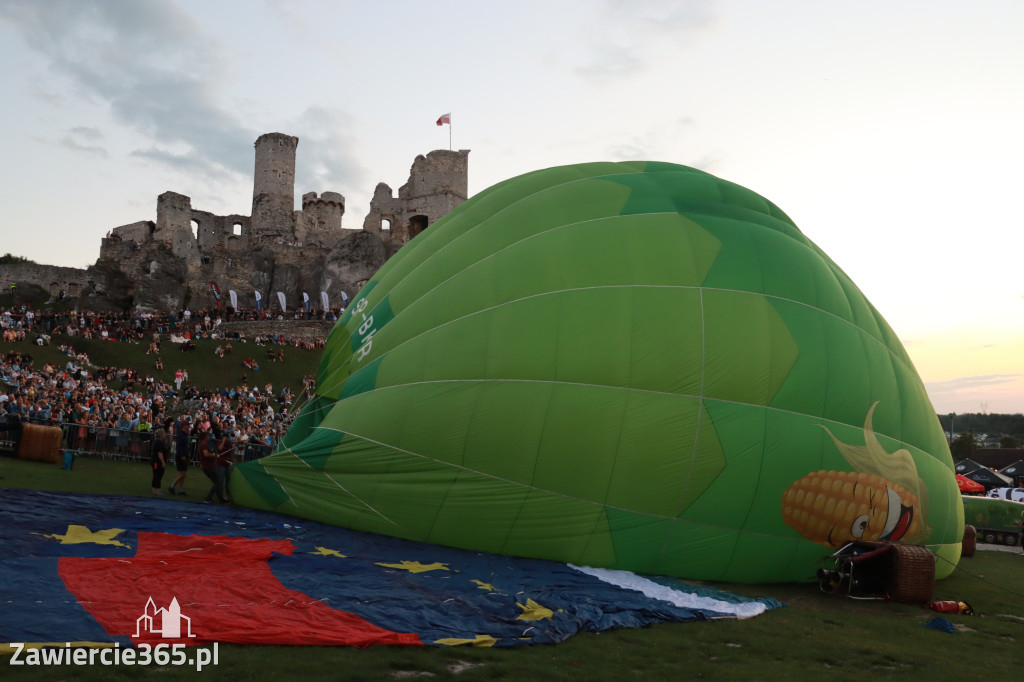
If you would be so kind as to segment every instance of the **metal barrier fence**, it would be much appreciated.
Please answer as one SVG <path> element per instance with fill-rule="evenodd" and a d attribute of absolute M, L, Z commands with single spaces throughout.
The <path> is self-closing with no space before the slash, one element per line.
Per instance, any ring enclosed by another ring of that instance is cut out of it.
<path fill-rule="evenodd" d="M 153 438 L 153 432 L 136 432 L 107 427 L 99 427 L 68 423 L 58 424 L 63 433 L 61 447 L 63 451 L 72 451 L 79 455 L 92 456 L 104 459 L 134 462 L 149 462 Z M 261 458 L 271 453 L 274 447 L 263 443 L 235 442 L 235 454 L 239 461 L 248 461 Z M 198 437 L 190 436 L 188 458 L 194 465 L 198 465 Z M 176 456 L 175 438 L 168 434 L 167 439 L 170 455 Z"/>

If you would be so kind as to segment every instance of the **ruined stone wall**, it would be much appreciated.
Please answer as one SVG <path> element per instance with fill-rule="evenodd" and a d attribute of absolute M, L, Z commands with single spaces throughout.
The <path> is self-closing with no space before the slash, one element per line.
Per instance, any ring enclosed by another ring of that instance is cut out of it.
<path fill-rule="evenodd" d="M 394 224 L 402 210 L 402 201 L 393 196 L 393 191 L 387 183 L 379 182 L 376 187 L 370 203 L 370 209 L 364 219 L 363 226 L 364 231 L 376 233 L 387 232 L 390 238 L 390 226 Z M 386 220 L 390 225 L 385 229 L 382 223 Z"/>
<path fill-rule="evenodd" d="M 409 181 L 399 191 L 399 198 L 409 199 L 432 194 L 452 194 L 463 201 L 467 198 L 468 188 L 468 158 L 469 150 L 435 150 L 425 156 L 421 155 L 417 156 L 411 168 Z"/>
<path fill-rule="evenodd" d="M 102 240 L 100 260 L 123 265 L 135 259 L 135 254 L 139 249 L 139 242 L 132 240 L 128 240 L 112 238 L 106 238 Z"/>
<path fill-rule="evenodd" d="M 37 264 L 12 264 L 0 266 L 0 283 L 7 291 L 12 283 L 18 285 L 29 284 L 37 286 L 48 292 L 53 296 L 57 296 L 60 290 L 64 290 L 69 296 L 78 296 L 84 288 L 92 284 L 87 270 L 67 267 Z"/>
<path fill-rule="evenodd" d="M 197 242 L 200 253 L 209 257 L 213 253 L 241 251 L 248 248 L 250 244 L 251 221 L 249 217 L 236 214 L 225 216 L 218 216 L 206 211 L 192 210 L 192 218 L 197 224 Z"/>
<path fill-rule="evenodd" d="M 468 150 L 435 150 L 426 155 L 418 155 L 412 165 L 408 182 L 399 189 L 397 198 L 393 196 L 391 188 L 383 183 L 378 184 L 371 200 L 370 210 L 364 221 L 364 230 L 380 233 L 387 239 L 390 253 L 394 253 L 397 249 L 466 200 L 468 191 Z M 387 220 L 390 228 L 382 232 L 382 223 Z"/>
<path fill-rule="evenodd" d="M 318 338 L 326 338 L 335 323 L 321 320 L 292 320 L 279 321 L 275 320 L 236 322 L 224 322 L 220 328 L 227 333 L 239 332 L 245 335 L 248 343 L 244 346 L 234 346 L 235 354 L 244 349 L 248 355 L 252 355 L 257 361 L 262 361 L 265 354 L 265 350 L 253 344 L 252 340 L 258 335 L 281 335 L 288 339 L 297 339 L 307 341 L 312 341 Z"/>
<path fill-rule="evenodd" d="M 294 208 L 295 161 L 298 138 L 280 133 L 270 133 L 260 136 L 255 143 L 254 189 L 251 218 L 251 243 L 281 238 L 291 242 L 294 238 L 293 212 Z"/>
<path fill-rule="evenodd" d="M 153 233 L 153 239 L 166 244 L 174 254 L 184 259 L 192 267 L 199 262 L 199 252 L 191 224 L 193 214 L 190 197 L 172 192 L 166 192 L 158 196 L 156 229 Z"/>
<path fill-rule="evenodd" d="M 155 224 L 151 221 L 140 221 L 130 224 L 116 227 L 111 230 L 111 234 L 112 238 L 128 241 L 140 242 L 147 241 L 151 238 L 155 228 Z"/>

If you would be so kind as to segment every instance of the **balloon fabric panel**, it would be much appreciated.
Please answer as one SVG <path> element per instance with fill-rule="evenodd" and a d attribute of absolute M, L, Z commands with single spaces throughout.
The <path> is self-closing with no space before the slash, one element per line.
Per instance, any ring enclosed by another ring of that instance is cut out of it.
<path fill-rule="evenodd" d="M 454 546 L 708 580 L 810 580 L 836 528 L 862 530 L 839 504 L 854 480 L 877 487 L 890 509 L 866 527 L 871 534 L 913 538 L 956 562 L 962 528 L 949 451 L 921 382 L 896 336 L 851 280 L 772 203 L 754 192 L 692 168 L 659 162 L 581 164 L 541 170 L 500 183 L 464 203 L 403 247 L 356 296 L 328 339 L 314 401 L 304 409 L 280 451 L 259 462 L 241 465 L 232 492 L 241 502 L 355 528 Z M 807 506 L 803 491 L 827 484 L 828 511 Z"/>

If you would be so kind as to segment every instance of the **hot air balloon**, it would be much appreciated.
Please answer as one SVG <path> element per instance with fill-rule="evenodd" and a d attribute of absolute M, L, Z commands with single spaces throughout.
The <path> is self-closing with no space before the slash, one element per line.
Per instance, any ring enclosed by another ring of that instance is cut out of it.
<path fill-rule="evenodd" d="M 404 246 L 359 292 L 331 333 L 319 370 L 316 396 L 305 406 L 274 455 L 239 466 L 231 491 L 239 503 L 366 531 L 463 548 L 694 579 L 743 582 L 812 581 L 822 558 L 850 539 L 924 543 L 946 560 L 937 562 L 939 578 L 951 572 L 959 556 L 964 517 L 947 443 L 921 381 L 895 334 L 847 276 L 772 203 L 751 191 L 691 167 L 655 162 L 579 164 L 536 171 L 500 183 L 470 199 Z"/>

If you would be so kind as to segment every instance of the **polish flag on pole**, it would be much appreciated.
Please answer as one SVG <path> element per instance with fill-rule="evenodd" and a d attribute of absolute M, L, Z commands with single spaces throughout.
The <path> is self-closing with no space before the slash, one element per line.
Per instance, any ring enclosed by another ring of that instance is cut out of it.
<path fill-rule="evenodd" d="M 437 119 L 436 126 L 442 126 L 443 124 L 447 124 L 451 125 L 451 113 L 446 113 Z"/>

